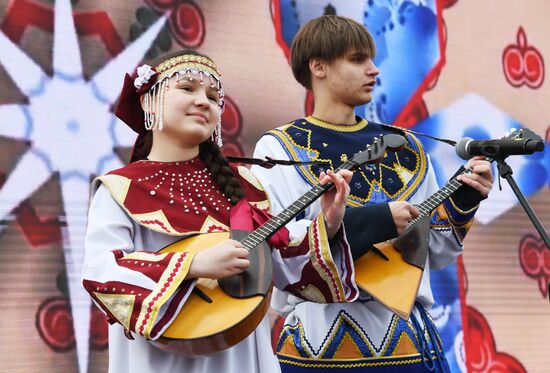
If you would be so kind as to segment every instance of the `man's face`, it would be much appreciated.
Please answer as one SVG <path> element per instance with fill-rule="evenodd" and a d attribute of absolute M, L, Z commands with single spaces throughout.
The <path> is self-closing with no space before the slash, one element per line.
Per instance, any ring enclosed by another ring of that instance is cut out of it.
<path fill-rule="evenodd" d="M 375 83 L 375 77 L 379 74 L 379 70 L 373 62 L 371 56 L 364 51 L 359 52 L 352 51 L 326 65 L 326 74 L 329 92 L 333 100 L 341 102 L 354 107 L 370 102 L 372 99 L 372 93 Z"/>

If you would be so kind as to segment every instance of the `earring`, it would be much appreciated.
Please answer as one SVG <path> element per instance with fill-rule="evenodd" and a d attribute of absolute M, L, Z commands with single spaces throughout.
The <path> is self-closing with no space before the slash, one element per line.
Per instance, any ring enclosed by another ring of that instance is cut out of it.
<path fill-rule="evenodd" d="M 223 143 L 221 129 L 221 111 L 219 114 L 218 120 L 215 131 L 213 132 L 211 140 L 216 143 L 219 147 L 223 147 Z"/>
<path fill-rule="evenodd" d="M 154 118 L 155 113 L 152 113 L 151 100 L 150 94 L 151 93 L 147 92 L 144 97 L 144 107 L 145 105 L 144 114 L 144 125 L 146 130 L 150 130 L 153 128 Z"/>

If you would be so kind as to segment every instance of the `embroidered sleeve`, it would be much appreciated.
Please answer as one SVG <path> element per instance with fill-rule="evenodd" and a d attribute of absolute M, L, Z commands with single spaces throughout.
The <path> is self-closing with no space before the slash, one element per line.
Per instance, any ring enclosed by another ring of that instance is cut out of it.
<path fill-rule="evenodd" d="M 303 299 L 319 303 L 353 302 L 358 296 L 358 290 L 354 280 L 354 270 L 350 249 L 342 226 L 333 239 L 329 242 L 323 217 L 321 214 L 311 222 L 306 219 L 287 225 L 290 233 L 291 241 L 287 247 L 274 248 L 273 254 L 275 265 L 274 275 L 275 287 L 293 294 Z M 301 238 L 296 237 L 301 233 Z"/>
<path fill-rule="evenodd" d="M 475 214 L 479 206 L 479 203 L 484 199 L 478 191 L 466 185 L 463 185 L 439 206 L 432 214 L 431 222 L 433 227 L 437 229 L 443 227 L 449 227 L 452 231 L 457 241 L 462 244 L 467 232 L 473 223 Z M 462 166 L 453 177 L 458 175 L 465 169 Z"/>
<path fill-rule="evenodd" d="M 479 205 L 474 207 L 471 209 L 466 211 L 462 210 L 456 205 L 451 197 L 439 206 L 432 215 L 432 226 L 438 227 L 444 225 L 451 227 L 458 241 L 462 243 L 468 231 L 472 225 L 474 220 L 474 215 L 477 210 Z"/>
<path fill-rule="evenodd" d="M 318 208 L 308 209 L 305 214 L 311 213 L 311 217 L 307 217 L 287 224 L 290 240 L 288 244 L 273 248 L 274 270 L 275 287 L 289 292 L 304 299 L 320 303 L 341 302 L 352 302 L 358 295 L 358 290 L 354 278 L 354 272 L 351 253 L 343 226 L 329 243 L 323 217 Z M 261 182 L 262 189 L 266 190 L 274 214 L 278 213 L 297 199 L 308 190 L 309 186 L 305 185 L 305 190 L 301 190 L 304 184 L 294 167 L 276 166 L 270 169 L 266 169 L 259 167 L 252 167 L 254 174 Z M 275 159 L 289 159 L 275 139 L 270 136 L 264 136 L 257 145 L 254 157 L 263 158 L 267 155 Z"/>
<path fill-rule="evenodd" d="M 155 252 L 136 251 L 133 243 L 134 229 L 130 219 L 108 193 L 105 188 L 100 187 L 91 203 L 85 243 L 86 254 L 83 275 L 83 285 L 94 301 L 109 318 L 111 323 L 117 322 L 124 326 L 125 330 L 133 332 L 149 339 L 157 339 L 170 324 L 185 302 L 193 287 L 194 281 L 185 279 L 193 258 L 193 254 L 182 252 L 160 254 Z"/>
<path fill-rule="evenodd" d="M 463 241 L 468 231 L 473 223 L 473 218 L 478 207 L 465 211 L 458 208 L 451 199 L 447 199 L 432 212 L 430 223 L 431 228 L 429 242 L 430 253 L 429 258 L 431 268 L 442 268 L 449 264 L 459 255 L 463 252 Z M 420 187 L 415 195 L 415 203 L 421 202 L 434 193 L 439 190 L 432 164 L 429 164 L 429 170 L 426 179 Z"/>

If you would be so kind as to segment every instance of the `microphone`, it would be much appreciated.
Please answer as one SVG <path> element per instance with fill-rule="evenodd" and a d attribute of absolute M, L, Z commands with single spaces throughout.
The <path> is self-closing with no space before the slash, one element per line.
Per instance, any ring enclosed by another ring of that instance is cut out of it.
<path fill-rule="evenodd" d="M 542 139 L 533 139 L 529 138 L 511 139 L 475 140 L 468 137 L 463 137 L 455 146 L 456 154 L 461 158 L 467 160 L 472 157 L 479 155 L 495 159 L 501 157 L 505 157 L 509 155 L 520 155 L 531 154 L 537 151 L 543 151 L 544 145 Z"/>

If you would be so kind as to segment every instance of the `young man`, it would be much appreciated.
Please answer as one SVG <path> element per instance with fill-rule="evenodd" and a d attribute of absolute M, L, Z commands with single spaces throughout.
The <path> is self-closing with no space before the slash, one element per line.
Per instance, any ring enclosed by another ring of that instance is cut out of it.
<path fill-rule="evenodd" d="M 458 176 L 464 185 L 431 214 L 428 254 L 415 306 L 409 320 L 405 321 L 363 291 L 354 303 L 321 305 L 302 300 L 288 293 L 280 292 L 274 295 L 272 306 L 287 316 L 277 347 L 277 353 L 284 372 L 362 371 L 368 368 L 376 372 L 406 371 L 410 372 L 449 371 L 437 331 L 426 311 L 434 302 L 429 279 L 430 268 L 441 268 L 452 262 L 463 250 L 462 242 L 471 224 L 479 202 L 486 198 L 492 186 L 492 170 L 487 161 L 476 158 L 464 165 L 474 171 L 470 174 Z M 295 79 L 314 94 L 314 110 L 312 115 L 266 133 L 257 144 L 254 156 L 259 158 L 290 159 L 301 161 L 322 161 L 334 168 L 363 149 L 379 135 L 402 131 L 365 120 L 355 115 L 355 107 L 370 102 L 379 71 L 373 62 L 375 47 L 372 37 L 364 26 L 350 19 L 338 16 L 323 16 L 306 23 L 295 37 L 291 49 L 291 64 Z M 407 224 L 420 214 L 414 204 L 418 204 L 439 189 L 429 157 L 416 137 L 406 133 L 407 146 L 396 153 L 389 152 L 380 164 L 363 166 L 355 172 L 350 184 L 351 190 L 344 220 L 346 233 L 356 261 L 374 244 L 394 238 L 403 233 Z M 290 167 L 277 166 L 267 171 L 257 167 L 252 168 L 268 192 L 275 212 L 279 211 L 311 187 L 322 167 L 314 165 Z M 319 204 L 314 204 L 305 212 L 305 219 L 311 218 L 319 212 Z M 310 297 L 321 290 L 306 285 L 302 292 Z"/>

